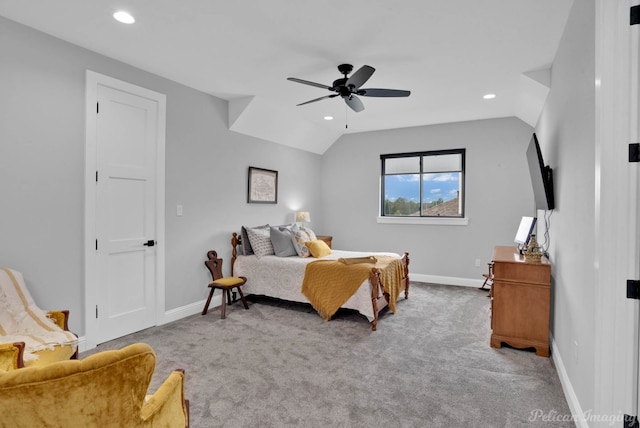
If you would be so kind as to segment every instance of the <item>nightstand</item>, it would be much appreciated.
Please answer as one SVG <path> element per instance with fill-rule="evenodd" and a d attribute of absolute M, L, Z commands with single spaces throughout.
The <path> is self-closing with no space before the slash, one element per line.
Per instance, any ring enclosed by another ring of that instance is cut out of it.
<path fill-rule="evenodd" d="M 332 236 L 318 235 L 317 234 L 317 239 L 320 240 L 324 241 L 329 247 L 330 248 L 332 248 Z"/>

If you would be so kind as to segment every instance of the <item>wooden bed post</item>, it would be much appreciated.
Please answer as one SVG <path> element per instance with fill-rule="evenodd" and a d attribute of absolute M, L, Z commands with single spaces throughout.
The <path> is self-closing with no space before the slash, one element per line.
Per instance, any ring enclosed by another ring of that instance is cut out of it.
<path fill-rule="evenodd" d="M 374 267 L 370 271 L 371 292 L 373 312 L 374 318 L 372 322 L 371 320 L 372 331 L 377 331 L 378 311 L 378 307 L 377 303 L 379 298 L 379 291 L 381 286 L 380 275 L 378 269 Z"/>
<path fill-rule="evenodd" d="M 404 252 L 403 263 L 402 262 L 404 271 L 403 274 L 403 279 L 405 291 L 405 299 L 408 299 L 409 291 L 409 285 L 410 281 L 409 276 L 409 263 L 410 261 L 408 252 Z"/>
<path fill-rule="evenodd" d="M 231 269 L 231 276 L 235 275 L 234 274 L 234 266 L 237 256 L 237 248 L 239 241 L 237 234 L 237 233 L 233 232 L 231 241 L 232 247 Z"/>

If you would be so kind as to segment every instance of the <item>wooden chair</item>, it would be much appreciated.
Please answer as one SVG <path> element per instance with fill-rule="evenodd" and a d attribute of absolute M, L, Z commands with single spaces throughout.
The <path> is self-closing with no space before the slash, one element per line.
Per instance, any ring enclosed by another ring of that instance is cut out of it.
<path fill-rule="evenodd" d="M 488 264 L 488 272 L 482 275 L 485 279 L 485 280 L 481 288 L 482 290 L 487 284 L 491 289 L 491 286 L 493 282 L 493 263 L 491 262 L 489 263 Z"/>
<path fill-rule="evenodd" d="M 226 309 L 227 303 L 231 304 L 236 301 L 234 290 L 237 290 L 245 309 L 249 309 L 245 296 L 240 287 L 247 282 L 245 277 L 224 277 L 222 273 L 222 265 L 223 259 L 217 257 L 217 251 L 210 250 L 207 254 L 209 260 L 205 261 L 205 265 L 209 270 L 212 276 L 213 281 L 208 286 L 211 290 L 208 296 L 202 315 L 206 315 L 215 289 L 222 289 L 221 319 L 226 319 Z M 233 292 L 233 302 L 230 293 Z"/>

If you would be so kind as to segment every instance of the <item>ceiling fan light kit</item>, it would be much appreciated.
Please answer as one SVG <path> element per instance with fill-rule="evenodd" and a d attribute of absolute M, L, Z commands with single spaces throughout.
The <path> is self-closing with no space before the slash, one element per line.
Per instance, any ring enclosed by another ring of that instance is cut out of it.
<path fill-rule="evenodd" d="M 287 80 L 328 90 L 336 93 L 309 100 L 296 106 L 304 105 L 325 99 L 340 96 L 353 111 L 358 112 L 364 110 L 364 105 L 358 96 L 379 97 L 408 97 L 411 91 L 405 90 L 386 89 L 374 88 L 365 88 L 361 89 L 361 86 L 366 83 L 375 71 L 372 66 L 364 65 L 356 71 L 348 78 L 354 67 L 350 64 L 342 64 L 338 66 L 338 71 L 345 76 L 334 81 L 331 86 L 296 78 L 290 77 Z"/>

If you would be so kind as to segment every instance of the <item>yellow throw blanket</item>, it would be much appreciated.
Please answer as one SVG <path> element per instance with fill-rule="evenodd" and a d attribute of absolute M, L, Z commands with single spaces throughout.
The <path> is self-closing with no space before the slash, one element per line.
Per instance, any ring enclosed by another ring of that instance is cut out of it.
<path fill-rule="evenodd" d="M 403 269 L 401 259 L 389 256 L 377 256 L 376 264 L 368 263 L 347 264 L 339 260 L 320 260 L 312 262 L 307 265 L 301 291 L 324 320 L 328 321 L 343 304 L 354 294 L 364 281 L 368 279 L 372 267 L 378 268 L 384 290 L 389 294 L 389 307 L 394 314 L 396 310 L 395 304 L 402 286 Z"/>

